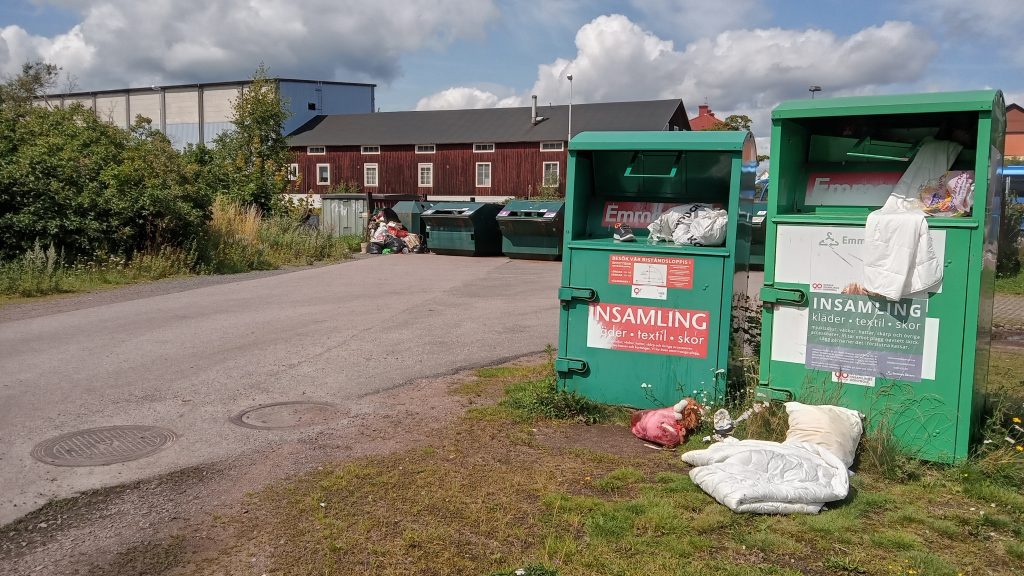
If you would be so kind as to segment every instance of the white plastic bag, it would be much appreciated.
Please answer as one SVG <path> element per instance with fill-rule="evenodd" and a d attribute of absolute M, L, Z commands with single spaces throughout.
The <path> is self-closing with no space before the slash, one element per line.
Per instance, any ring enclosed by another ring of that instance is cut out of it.
<path fill-rule="evenodd" d="M 703 203 L 689 203 L 671 207 L 647 227 L 650 232 L 649 242 L 664 241 L 673 241 L 676 234 L 686 234 L 686 232 L 677 232 L 681 226 L 688 230 L 693 217 L 700 212 L 712 209 L 710 205 Z"/>
<path fill-rule="evenodd" d="M 371 236 L 371 242 L 377 242 L 382 243 L 387 240 L 388 232 L 388 228 L 385 222 L 381 221 L 381 222 Z"/>
<path fill-rule="evenodd" d="M 724 244 L 728 223 L 728 214 L 726 210 L 702 209 L 695 212 L 692 218 L 684 224 L 680 224 L 673 234 L 673 241 L 679 245 L 718 246 Z"/>

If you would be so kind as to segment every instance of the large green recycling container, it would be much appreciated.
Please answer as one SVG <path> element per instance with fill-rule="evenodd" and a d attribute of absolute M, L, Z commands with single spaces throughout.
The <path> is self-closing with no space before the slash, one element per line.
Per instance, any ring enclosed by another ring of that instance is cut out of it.
<path fill-rule="evenodd" d="M 514 200 L 506 204 L 496 217 L 503 238 L 502 243 L 503 254 L 511 258 L 547 260 L 559 260 L 562 255 L 562 237 L 564 226 L 564 201 L 552 201 Z"/>
<path fill-rule="evenodd" d="M 426 231 L 425 224 L 420 216 L 424 211 L 432 207 L 434 203 L 416 200 L 411 201 L 406 200 L 396 203 L 393 208 L 402 223 L 409 232 L 424 236 Z"/>
<path fill-rule="evenodd" d="M 737 132 L 583 132 L 569 144 L 563 262 L 559 298 L 561 302 L 559 352 L 555 365 L 561 386 L 602 402 L 641 407 L 665 406 L 691 395 L 709 402 L 725 400 L 733 302 L 746 292 L 749 243 L 749 204 L 754 186 L 756 151 L 751 133 Z M 713 204 L 728 213 L 724 244 L 715 246 L 677 245 L 672 242 L 649 243 L 648 225 L 668 209 L 695 203 Z M 612 238 L 615 223 L 627 223 L 636 236 L 636 242 L 618 242 Z"/>
<path fill-rule="evenodd" d="M 501 236 L 495 217 L 502 208 L 501 204 L 470 202 L 438 202 L 421 214 L 424 223 L 429 248 L 431 252 L 447 255 L 478 256 L 497 255 L 501 254 Z"/>
<path fill-rule="evenodd" d="M 764 398 L 844 405 L 866 414 L 869 429 L 888 434 L 909 453 L 930 461 L 951 462 L 963 459 L 978 436 L 987 379 L 996 251 L 1003 180 L 995 176 L 1002 164 L 1006 109 L 1000 91 L 984 91 L 788 101 L 772 111 L 771 179 L 768 200 L 759 395 Z M 927 139 L 950 140 L 963 146 L 943 177 L 950 178 L 965 172 L 974 177 L 973 209 L 967 215 L 928 217 L 928 232 L 935 254 L 944 265 L 939 287 L 891 301 L 864 293 L 863 253 L 867 215 L 882 206 Z"/>

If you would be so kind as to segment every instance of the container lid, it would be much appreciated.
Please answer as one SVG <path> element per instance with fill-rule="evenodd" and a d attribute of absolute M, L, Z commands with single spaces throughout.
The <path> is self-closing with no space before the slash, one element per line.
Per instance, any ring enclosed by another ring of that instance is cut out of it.
<path fill-rule="evenodd" d="M 875 96 L 864 96 L 793 100 L 781 102 L 772 112 L 772 119 L 895 114 L 974 111 L 989 111 L 1003 107 L 1003 96 L 999 90 L 980 90 L 978 91 L 944 92 Z"/>
<path fill-rule="evenodd" d="M 735 131 L 621 131 L 617 132 L 583 132 L 573 137 L 569 145 L 569 150 L 661 150 L 684 151 L 733 151 L 742 152 L 748 139 L 752 141 L 753 137 L 749 132 Z"/>

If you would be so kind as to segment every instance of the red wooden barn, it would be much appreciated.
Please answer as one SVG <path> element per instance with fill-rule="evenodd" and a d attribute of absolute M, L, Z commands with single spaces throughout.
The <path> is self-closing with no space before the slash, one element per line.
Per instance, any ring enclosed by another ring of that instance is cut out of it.
<path fill-rule="evenodd" d="M 536 194 L 540 186 L 557 188 L 558 194 L 564 194 L 567 138 L 569 127 L 568 105 L 534 107 L 394 112 L 318 116 L 287 136 L 295 158 L 290 171 L 293 194 L 324 194 L 338 191 L 342 183 L 354 183 L 361 192 L 428 196 L 525 197 Z M 669 100 L 582 104 L 572 105 L 572 134 L 588 131 L 663 130 L 686 130 L 690 127 L 682 100 Z"/>

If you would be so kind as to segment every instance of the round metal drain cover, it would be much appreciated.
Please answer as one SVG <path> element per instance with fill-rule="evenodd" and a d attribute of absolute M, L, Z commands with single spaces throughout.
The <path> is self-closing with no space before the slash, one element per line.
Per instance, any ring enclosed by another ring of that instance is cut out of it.
<path fill-rule="evenodd" d="M 31 452 L 32 457 L 44 463 L 59 466 L 95 466 L 106 465 L 139 459 L 153 454 L 173 442 L 176 436 L 173 431 L 159 427 L 136 425 L 126 425 L 95 428 L 68 433 L 46 440 L 36 445 Z"/>
<path fill-rule="evenodd" d="M 314 425 L 330 421 L 338 418 L 340 414 L 338 407 L 332 403 L 309 401 L 287 401 L 254 406 L 246 409 L 230 417 L 230 421 L 236 425 L 248 428 L 264 430 L 294 428 Z"/>

